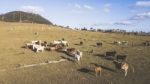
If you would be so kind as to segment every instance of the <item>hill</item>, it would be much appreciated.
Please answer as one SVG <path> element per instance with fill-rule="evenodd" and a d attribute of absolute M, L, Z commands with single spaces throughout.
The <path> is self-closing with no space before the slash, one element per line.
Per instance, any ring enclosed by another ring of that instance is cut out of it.
<path fill-rule="evenodd" d="M 38 14 L 31 13 L 20 11 L 11 11 L 13 12 L 9 12 L 5 14 L 1 14 L 0 17 L 0 21 L 11 22 L 19 22 L 28 23 L 32 23 L 47 24 L 52 24 L 52 22 L 51 22 L 40 15 Z"/>

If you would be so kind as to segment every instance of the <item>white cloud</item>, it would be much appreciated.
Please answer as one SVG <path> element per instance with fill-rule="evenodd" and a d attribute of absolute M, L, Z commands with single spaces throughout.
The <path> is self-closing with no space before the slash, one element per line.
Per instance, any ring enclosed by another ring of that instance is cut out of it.
<path fill-rule="evenodd" d="M 80 9 L 84 9 L 93 10 L 95 8 L 89 5 L 88 5 L 84 4 L 86 5 L 81 5 L 76 3 L 75 5 L 74 3 L 74 7 Z"/>
<path fill-rule="evenodd" d="M 89 10 L 93 10 L 95 8 L 89 5 L 83 5 L 83 7 Z"/>
<path fill-rule="evenodd" d="M 114 24 L 121 25 L 132 25 L 132 22 L 129 20 L 125 20 L 123 21 L 117 22 Z"/>
<path fill-rule="evenodd" d="M 136 6 L 143 7 L 150 7 L 150 1 L 138 1 L 137 3 L 136 1 Z"/>
<path fill-rule="evenodd" d="M 103 11 L 104 9 L 104 12 L 109 13 L 111 10 L 111 4 L 105 4 L 104 7 Z"/>
<path fill-rule="evenodd" d="M 75 7 L 80 9 L 82 7 L 78 4 L 73 5 L 75 6 Z"/>
<path fill-rule="evenodd" d="M 149 19 L 150 19 L 150 11 L 148 12 L 139 13 L 135 15 L 132 17 L 128 18 L 128 19 L 123 21 L 117 22 L 114 24 L 121 25 L 132 25 L 134 21 L 142 20 Z"/>
<path fill-rule="evenodd" d="M 146 12 L 137 14 L 129 19 L 133 20 L 139 20 L 146 19 L 150 18 L 150 11 L 148 12 Z"/>
<path fill-rule="evenodd" d="M 44 13 L 46 11 L 42 8 L 37 6 L 22 6 L 21 9 L 23 11 L 33 13 Z"/>

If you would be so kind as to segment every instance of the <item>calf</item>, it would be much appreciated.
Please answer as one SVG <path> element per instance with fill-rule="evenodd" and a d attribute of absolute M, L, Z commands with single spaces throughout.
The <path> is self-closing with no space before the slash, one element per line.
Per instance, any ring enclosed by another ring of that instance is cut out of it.
<path fill-rule="evenodd" d="M 101 77 L 102 67 L 97 65 L 98 64 L 94 64 L 95 69 L 95 73 L 96 77 L 97 77 L 98 73 Z"/>
<path fill-rule="evenodd" d="M 99 43 L 96 43 L 97 47 L 99 47 L 103 45 L 101 42 L 97 42 Z"/>
<path fill-rule="evenodd" d="M 83 43 L 84 42 L 80 41 L 80 45 L 83 45 Z"/>
<path fill-rule="evenodd" d="M 117 55 L 117 56 L 116 60 L 119 61 L 126 61 L 127 57 L 126 55 Z"/>

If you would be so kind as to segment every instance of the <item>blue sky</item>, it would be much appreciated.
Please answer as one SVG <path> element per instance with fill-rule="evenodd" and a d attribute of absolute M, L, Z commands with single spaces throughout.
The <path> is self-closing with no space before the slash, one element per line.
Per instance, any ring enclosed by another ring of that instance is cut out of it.
<path fill-rule="evenodd" d="M 90 28 L 91 27 L 95 28 L 108 29 L 124 29 L 130 31 L 134 30 L 135 31 L 143 31 L 150 32 L 150 0 L 2 0 L 0 4 L 0 13 L 5 13 L 11 11 L 19 10 L 29 12 L 39 13 L 40 14 L 55 24 L 66 26 L 77 27 L 86 27 Z"/>

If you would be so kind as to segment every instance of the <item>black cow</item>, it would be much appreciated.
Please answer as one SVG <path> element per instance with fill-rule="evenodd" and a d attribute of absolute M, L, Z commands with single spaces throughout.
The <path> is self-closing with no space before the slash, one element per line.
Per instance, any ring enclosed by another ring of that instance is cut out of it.
<path fill-rule="evenodd" d="M 150 46 L 150 41 L 147 41 L 143 42 L 143 45 L 146 46 Z"/>
<path fill-rule="evenodd" d="M 80 41 L 80 45 L 83 45 L 83 41 Z"/>
<path fill-rule="evenodd" d="M 116 51 L 109 51 L 108 53 L 107 51 L 105 55 L 106 59 L 114 60 L 116 57 Z"/>
<path fill-rule="evenodd" d="M 122 62 L 127 60 L 127 55 L 117 55 L 116 59 L 117 61 L 121 61 Z"/>
<path fill-rule="evenodd" d="M 102 47 L 103 43 L 99 42 L 96 43 L 97 47 L 101 47 L 100 46 Z"/>

